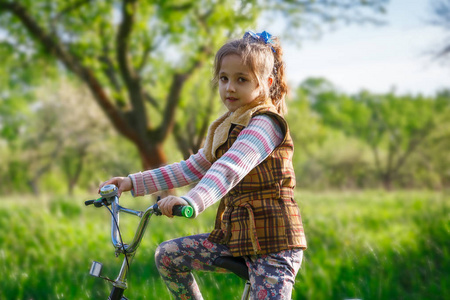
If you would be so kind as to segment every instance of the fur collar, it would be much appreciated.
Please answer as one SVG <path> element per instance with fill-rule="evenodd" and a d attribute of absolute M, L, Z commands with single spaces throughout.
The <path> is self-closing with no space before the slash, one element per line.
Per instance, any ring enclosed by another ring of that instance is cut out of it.
<path fill-rule="evenodd" d="M 232 124 L 239 125 L 246 127 L 250 121 L 254 113 L 259 110 L 265 108 L 274 108 L 273 104 L 269 101 L 263 102 L 256 101 L 252 101 L 252 102 L 239 108 L 233 112 L 227 112 L 212 123 L 209 128 L 203 149 L 204 149 L 204 153 L 207 159 L 212 163 L 217 160 L 215 153 L 218 148 L 227 141 L 230 129 Z"/>

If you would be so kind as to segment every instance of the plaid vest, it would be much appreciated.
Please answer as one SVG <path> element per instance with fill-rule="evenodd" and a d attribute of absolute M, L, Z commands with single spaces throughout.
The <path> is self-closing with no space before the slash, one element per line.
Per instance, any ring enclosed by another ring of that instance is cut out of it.
<path fill-rule="evenodd" d="M 213 242 L 228 245 L 233 256 L 252 255 L 274 253 L 284 250 L 297 248 L 306 249 L 306 241 L 301 218 L 298 206 L 293 197 L 293 193 L 295 185 L 295 176 L 292 164 L 293 144 L 287 124 L 283 117 L 271 109 L 266 108 L 256 111 L 253 115 L 266 114 L 277 120 L 285 134 L 283 140 L 266 159 L 252 170 L 221 200 L 215 222 L 215 228 L 211 233 L 208 239 Z M 238 135 L 245 127 L 241 125 L 232 125 L 227 141 L 216 150 L 216 158 L 223 156 L 236 140 Z"/>

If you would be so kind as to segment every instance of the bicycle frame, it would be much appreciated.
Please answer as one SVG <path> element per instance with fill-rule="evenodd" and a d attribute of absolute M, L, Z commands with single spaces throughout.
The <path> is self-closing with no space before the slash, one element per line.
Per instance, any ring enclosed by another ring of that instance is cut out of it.
<path fill-rule="evenodd" d="M 117 186 L 109 185 L 102 188 L 100 192 L 102 198 L 86 201 L 85 204 L 89 205 L 93 204 L 97 207 L 107 206 L 111 205 L 111 240 L 114 247 L 116 256 L 124 253 L 124 259 L 118 275 L 116 279 L 112 280 L 106 277 L 100 276 L 102 264 L 94 261 L 91 266 L 90 275 L 107 280 L 112 282 L 113 287 L 108 300 L 117 300 L 128 299 L 122 296 L 126 288 L 127 290 L 127 276 L 131 262 L 136 252 L 140 245 L 150 219 L 153 214 L 162 215 L 157 204 L 152 205 L 144 211 L 139 211 L 123 207 L 119 205 L 119 198 L 117 195 Z M 140 220 L 133 239 L 130 244 L 123 243 L 120 233 L 119 224 L 119 213 L 122 212 L 137 216 Z M 193 212 L 192 208 L 187 206 L 179 206 L 174 209 L 174 215 L 187 217 L 191 217 Z"/>
<path fill-rule="evenodd" d="M 90 273 L 93 276 L 105 279 L 112 282 L 113 288 L 109 297 L 108 300 L 119 300 L 124 299 L 123 294 L 124 290 L 127 289 L 127 277 L 130 265 L 136 252 L 140 245 L 150 219 L 153 214 L 159 214 L 159 212 L 155 206 L 155 205 L 148 207 L 144 212 L 131 209 L 120 206 L 118 197 L 114 196 L 111 202 L 111 210 L 112 214 L 111 219 L 111 240 L 114 247 L 116 256 L 122 254 L 125 256 L 122 263 L 118 276 L 114 281 L 100 275 L 102 265 L 97 262 L 93 262 Z M 123 244 L 120 234 L 119 227 L 119 213 L 122 212 L 140 217 L 140 221 L 138 225 L 134 236 L 130 244 Z"/>
<path fill-rule="evenodd" d="M 147 227 L 149 221 L 151 217 L 155 212 L 154 206 L 152 206 L 146 209 L 145 212 L 133 210 L 120 206 L 117 195 L 111 205 L 112 205 L 113 216 L 111 222 L 111 239 L 116 251 L 116 255 L 123 254 L 127 256 L 124 259 L 118 277 L 112 285 L 126 290 L 127 287 L 126 279 L 130 264 L 140 244 Z M 128 245 L 127 244 L 123 245 L 120 241 L 119 230 L 118 228 L 119 224 L 119 212 L 122 212 L 140 217 L 140 221 L 137 228 L 132 242 Z M 117 227 L 115 221 L 117 221 Z"/>

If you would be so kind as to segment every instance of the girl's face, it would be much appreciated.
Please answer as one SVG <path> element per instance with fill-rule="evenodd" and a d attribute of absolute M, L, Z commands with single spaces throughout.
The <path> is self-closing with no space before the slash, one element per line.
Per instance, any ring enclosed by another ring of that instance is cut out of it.
<path fill-rule="evenodd" d="M 248 67 L 243 64 L 241 57 L 235 54 L 231 54 L 224 57 L 222 60 L 219 73 L 219 93 L 223 102 L 230 112 L 233 112 L 240 107 L 254 101 L 260 94 L 260 88 L 256 79 Z"/>

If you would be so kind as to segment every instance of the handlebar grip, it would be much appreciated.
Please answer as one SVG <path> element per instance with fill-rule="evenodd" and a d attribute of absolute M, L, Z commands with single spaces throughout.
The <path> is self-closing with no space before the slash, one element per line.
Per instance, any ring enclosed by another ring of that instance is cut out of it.
<path fill-rule="evenodd" d="M 189 206 L 175 205 L 172 209 L 172 214 L 175 216 L 179 216 L 187 218 L 191 218 L 193 214 L 193 208 Z M 153 209 L 156 215 L 161 215 L 161 212 L 159 208 L 157 203 L 153 205 Z"/>
<path fill-rule="evenodd" d="M 84 202 L 86 203 L 85 204 L 86 206 L 94 204 L 94 202 L 97 200 L 88 200 Z"/>
<path fill-rule="evenodd" d="M 175 205 L 172 211 L 174 216 L 182 216 L 187 218 L 191 218 L 193 214 L 193 208 L 190 206 Z"/>
<path fill-rule="evenodd" d="M 102 207 L 103 205 L 104 199 L 101 197 L 95 200 L 89 200 L 85 201 L 85 205 L 88 206 L 94 204 L 94 206 L 98 208 L 98 207 Z"/>

